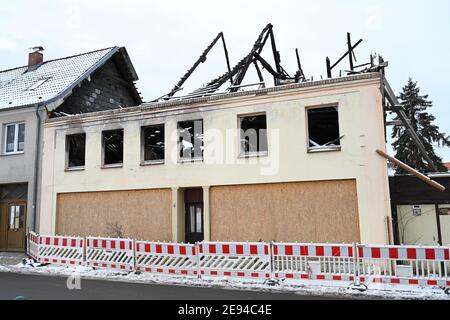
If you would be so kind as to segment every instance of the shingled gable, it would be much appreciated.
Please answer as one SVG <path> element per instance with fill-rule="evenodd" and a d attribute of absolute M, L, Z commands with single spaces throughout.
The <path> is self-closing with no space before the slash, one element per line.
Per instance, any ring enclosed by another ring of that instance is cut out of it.
<path fill-rule="evenodd" d="M 138 77 L 125 48 L 121 47 L 112 47 L 69 57 L 46 61 L 32 68 L 25 66 L 0 72 L 0 111 L 27 107 L 39 104 L 45 105 L 48 111 L 64 111 L 64 115 L 69 111 L 77 114 L 142 104 L 142 100 L 134 84 Z M 115 92 L 115 96 L 102 97 L 106 102 L 95 104 L 95 99 L 102 91 L 92 84 L 92 80 L 99 74 L 103 74 L 102 81 L 103 87 L 110 86 L 106 91 L 114 92 L 115 83 L 126 91 L 124 99 Z M 87 93 L 85 89 L 78 95 L 85 97 L 86 101 L 77 101 L 72 95 L 83 87 L 89 87 Z M 67 101 L 70 106 L 63 106 Z M 78 105 L 75 111 L 73 105 Z M 107 77 L 108 81 L 103 81 Z M 68 102 L 72 101 L 72 105 Z"/>

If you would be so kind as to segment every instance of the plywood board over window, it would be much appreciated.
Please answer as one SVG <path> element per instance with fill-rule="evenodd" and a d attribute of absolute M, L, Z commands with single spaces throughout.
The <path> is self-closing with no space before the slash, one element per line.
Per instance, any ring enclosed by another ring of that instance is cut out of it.
<path fill-rule="evenodd" d="M 57 201 L 56 234 L 90 236 L 128 237 L 138 239 L 168 241 L 172 240 L 171 207 L 171 189 L 152 189 L 148 190 L 116 191 L 106 192 L 71 193 L 59 194 Z"/>
<path fill-rule="evenodd" d="M 325 243 L 360 242 L 360 235 L 356 184 L 356 180 L 341 180 L 337 181 L 304 182 L 210 187 L 211 239 L 219 241 L 268 241 L 272 240 L 290 242 L 308 242 Z"/>

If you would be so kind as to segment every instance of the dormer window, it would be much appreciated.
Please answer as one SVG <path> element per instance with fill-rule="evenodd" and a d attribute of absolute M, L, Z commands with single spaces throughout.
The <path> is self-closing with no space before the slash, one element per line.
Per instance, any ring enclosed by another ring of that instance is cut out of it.
<path fill-rule="evenodd" d="M 51 79 L 51 77 L 47 77 L 47 78 L 38 79 L 37 81 L 24 91 L 33 91 L 37 89 L 45 83 Z"/>

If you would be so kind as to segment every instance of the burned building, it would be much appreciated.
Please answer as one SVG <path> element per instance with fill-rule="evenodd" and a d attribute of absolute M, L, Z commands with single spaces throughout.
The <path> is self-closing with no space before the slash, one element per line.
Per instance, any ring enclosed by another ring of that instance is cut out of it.
<path fill-rule="evenodd" d="M 393 241 L 387 162 L 385 158 L 385 120 L 388 109 L 400 115 L 414 140 L 416 138 L 383 73 L 387 63 L 381 58 L 370 57 L 370 63 L 354 66 L 354 50 L 362 41 L 353 44 L 349 34 L 347 52 L 334 63 L 326 59 L 327 79 L 317 80 L 305 77 L 297 50 L 298 71 L 290 74 L 282 67 L 280 54 L 277 50 L 272 24 L 263 29 L 249 53 L 231 68 L 224 36 L 221 32 L 168 94 L 137 107 L 46 120 L 44 132 L 44 157 L 40 227 L 41 234 L 56 234 L 116 236 L 119 229 L 123 236 L 139 239 L 184 242 L 207 240 L 233 241 L 282 241 L 346 243 L 353 242 L 385 244 Z M 223 44 L 227 71 L 195 91 L 182 95 L 183 85 L 219 40 Z M 347 57 L 350 62 L 350 71 L 333 78 L 333 68 Z M 243 82 L 249 68 L 255 68 L 260 80 L 256 83 Z M 271 45 L 274 66 L 263 56 L 263 47 Z M 272 86 L 264 79 L 262 71 L 269 73 Z"/>

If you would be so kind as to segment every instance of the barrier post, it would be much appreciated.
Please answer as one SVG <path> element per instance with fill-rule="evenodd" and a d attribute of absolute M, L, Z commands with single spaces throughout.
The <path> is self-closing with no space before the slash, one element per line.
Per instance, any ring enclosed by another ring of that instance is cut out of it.
<path fill-rule="evenodd" d="M 197 275 L 198 279 L 200 279 L 202 278 L 201 274 L 200 261 L 200 244 L 201 243 L 197 242 L 195 244 L 196 255 L 197 269 Z"/>
<path fill-rule="evenodd" d="M 355 280 L 355 285 L 358 286 L 360 285 L 359 268 L 359 257 L 358 248 L 358 244 L 354 243 L 353 244 L 353 257 L 354 263 L 353 261 L 354 267 L 354 271 L 353 269 Z"/>
<path fill-rule="evenodd" d="M 133 269 L 135 273 L 137 271 L 136 264 L 136 242 L 134 238 L 132 241 L 133 255 L 132 253 L 133 257 Z"/>
<path fill-rule="evenodd" d="M 270 257 L 269 261 L 270 265 L 270 279 L 271 281 L 275 281 L 274 270 L 274 261 L 273 248 L 274 242 L 272 239 L 269 244 L 269 253 Z"/>

